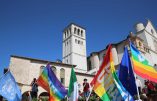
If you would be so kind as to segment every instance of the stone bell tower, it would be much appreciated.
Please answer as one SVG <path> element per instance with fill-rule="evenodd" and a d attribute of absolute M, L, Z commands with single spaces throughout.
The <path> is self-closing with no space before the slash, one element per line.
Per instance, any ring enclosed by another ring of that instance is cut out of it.
<path fill-rule="evenodd" d="M 63 32 L 63 63 L 77 65 L 75 68 L 86 71 L 87 69 L 87 64 L 86 49 L 86 33 L 84 28 L 78 25 L 72 23 L 66 27 Z"/>

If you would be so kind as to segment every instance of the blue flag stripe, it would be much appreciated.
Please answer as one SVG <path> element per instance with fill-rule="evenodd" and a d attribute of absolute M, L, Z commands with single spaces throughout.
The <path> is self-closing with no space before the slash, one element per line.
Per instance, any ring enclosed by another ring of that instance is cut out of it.
<path fill-rule="evenodd" d="M 125 47 L 124 53 L 122 59 L 122 60 L 120 64 L 119 73 L 119 78 L 122 84 L 127 91 L 133 96 L 137 94 L 137 91 L 136 87 L 135 78 L 133 72 L 130 58 L 128 52 L 127 47 Z"/>

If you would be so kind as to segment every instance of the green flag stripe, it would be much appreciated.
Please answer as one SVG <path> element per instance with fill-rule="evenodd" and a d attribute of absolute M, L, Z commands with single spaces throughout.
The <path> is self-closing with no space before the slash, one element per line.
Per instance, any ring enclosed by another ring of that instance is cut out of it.
<path fill-rule="evenodd" d="M 73 67 L 71 70 L 71 74 L 69 86 L 68 92 L 68 96 L 70 96 L 74 89 L 74 83 L 77 82 L 76 74 L 75 73 Z"/>

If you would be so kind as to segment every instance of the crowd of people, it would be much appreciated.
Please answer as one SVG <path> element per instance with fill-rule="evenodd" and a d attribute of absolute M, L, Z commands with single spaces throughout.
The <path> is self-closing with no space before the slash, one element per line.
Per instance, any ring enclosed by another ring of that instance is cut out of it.
<path fill-rule="evenodd" d="M 140 99 L 147 101 L 149 100 L 147 99 L 153 99 L 154 97 L 157 98 L 156 95 L 157 97 L 157 83 L 151 82 L 153 81 L 145 80 L 144 83 L 144 88 L 140 80 L 136 77 L 136 82 L 140 96 Z M 95 100 L 100 101 L 100 99 L 94 92 L 90 92 L 90 86 L 88 82 L 87 83 L 87 79 L 84 79 L 83 86 L 83 91 L 82 93 L 79 89 L 79 100 L 81 101 L 81 100 L 83 101 L 84 99 L 88 99 L 88 98 L 90 94 L 90 98 L 97 99 Z M 32 99 L 37 98 L 38 86 L 36 82 L 36 79 L 34 78 L 31 84 L 31 90 L 30 94 Z"/>
<path fill-rule="evenodd" d="M 141 94 L 145 94 L 147 98 L 148 99 L 155 99 L 153 98 L 157 99 L 157 83 L 151 82 L 153 81 L 145 80 L 144 82 L 144 86 L 141 92 L 143 93 Z M 153 100 L 153 101 L 154 101 L 155 100 Z"/>
<path fill-rule="evenodd" d="M 153 81 L 145 80 L 144 83 L 144 87 L 142 84 L 140 80 L 136 77 L 136 85 L 137 85 L 140 97 L 140 99 L 144 100 L 145 101 L 149 101 L 150 99 L 155 99 L 153 98 L 157 99 L 157 83 L 151 82 Z M 90 90 L 90 85 L 87 81 L 87 79 L 84 79 L 84 81 L 82 85 L 83 85 L 83 91 L 82 93 L 79 89 L 79 101 L 83 101 L 87 99 L 88 99 L 89 95 L 90 96 L 90 100 L 93 96 L 93 101 L 101 101 L 99 97 L 92 91 L 91 93 Z M 35 98 L 36 100 L 38 93 L 37 95 L 38 91 L 38 86 L 36 80 L 36 78 L 34 78 L 31 84 L 31 90 L 29 96 L 30 94 L 32 100 L 33 99 Z M 138 98 L 136 95 L 136 99 Z M 92 101 L 91 99 L 90 101 Z M 154 101 L 156 100 L 152 100 Z"/>
<path fill-rule="evenodd" d="M 157 97 L 157 83 L 151 82 L 153 81 L 145 80 L 144 83 L 144 87 L 142 84 L 140 80 L 136 77 L 136 82 L 138 89 L 140 97 L 140 99 L 144 100 L 145 101 L 150 101 L 150 100 L 152 101 L 156 101 Z M 137 97 L 136 95 L 136 99 L 139 99 Z"/>

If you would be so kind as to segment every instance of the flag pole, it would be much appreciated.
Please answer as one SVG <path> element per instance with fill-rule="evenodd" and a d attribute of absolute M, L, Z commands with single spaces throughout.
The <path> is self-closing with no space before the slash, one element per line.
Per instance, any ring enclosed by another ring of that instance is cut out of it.
<path fill-rule="evenodd" d="M 86 101 L 88 101 L 91 94 L 94 87 L 94 85 L 93 85 L 91 90 L 89 96 L 88 96 Z M 98 68 L 96 68 L 96 73 L 94 74 L 97 74 L 98 70 Z"/>
<path fill-rule="evenodd" d="M 137 86 L 136 77 L 137 77 L 135 73 L 133 68 L 133 64 L 132 59 L 130 59 L 131 61 L 131 65 L 133 72 L 134 78 L 135 76 L 135 81 L 137 93 L 138 100 L 140 100 L 140 97 L 139 90 Z M 129 50 L 128 49 L 128 51 L 129 51 Z M 130 51 L 131 51 L 131 50 L 130 49 Z"/>
<path fill-rule="evenodd" d="M 139 100 L 140 100 L 140 96 L 138 87 L 137 86 L 136 77 L 137 77 L 135 73 L 134 73 L 136 86 L 137 92 L 138 97 L 137 95 L 138 99 Z"/>
<path fill-rule="evenodd" d="M 87 101 L 88 101 L 91 94 L 94 87 L 93 85 L 92 89 L 91 89 L 89 94 L 86 100 Z"/>

